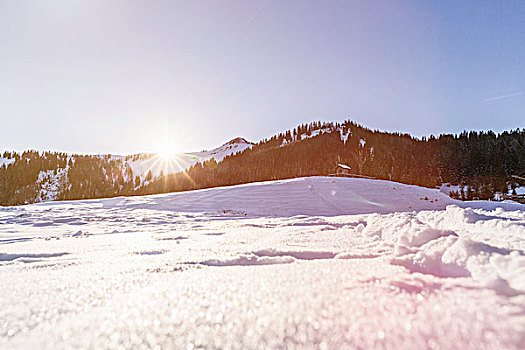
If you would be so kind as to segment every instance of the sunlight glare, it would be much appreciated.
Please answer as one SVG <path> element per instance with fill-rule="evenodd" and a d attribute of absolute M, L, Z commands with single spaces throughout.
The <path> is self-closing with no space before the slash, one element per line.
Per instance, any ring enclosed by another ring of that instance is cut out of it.
<path fill-rule="evenodd" d="M 174 144 L 168 143 L 159 146 L 158 148 L 157 155 L 163 160 L 167 161 L 172 160 L 175 158 L 178 152 Z"/>
<path fill-rule="evenodd" d="M 170 160 L 174 159 L 177 153 L 176 152 L 171 150 L 172 149 L 166 149 L 158 152 L 158 156 L 162 159 L 168 161 L 166 160 Z"/>

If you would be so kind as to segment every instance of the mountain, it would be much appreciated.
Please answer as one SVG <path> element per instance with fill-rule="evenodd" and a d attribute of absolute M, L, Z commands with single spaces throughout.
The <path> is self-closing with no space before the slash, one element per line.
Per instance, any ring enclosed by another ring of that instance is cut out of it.
<path fill-rule="evenodd" d="M 72 155 L 61 153 L 28 151 L 21 154 L 4 152 L 0 165 L 0 205 L 13 205 L 63 199 L 81 199 L 174 192 L 262 181 L 333 174 L 342 169 L 354 176 L 373 178 L 433 188 L 440 187 L 447 194 L 463 200 L 500 198 L 508 192 L 515 193 L 520 184 L 519 176 L 525 175 L 525 131 L 519 129 L 500 133 L 471 131 L 455 135 L 446 134 L 419 139 L 406 134 L 383 132 L 366 128 L 352 121 L 329 123 L 316 122 L 305 124 L 253 144 L 242 138 L 236 138 L 213 150 L 180 154 L 167 161 L 154 154 L 141 154 L 125 156 L 100 155 L 96 156 Z"/>
<path fill-rule="evenodd" d="M 142 187 L 166 175 L 182 172 L 198 163 L 213 160 L 219 162 L 226 157 L 244 151 L 254 145 L 242 137 L 238 137 L 212 150 L 175 154 L 171 160 L 162 159 L 158 154 L 138 154 L 125 156 L 113 155 L 70 155 L 63 153 L 28 151 L 19 154 L 15 152 L 5 152 L 0 159 L 0 205 L 11 205 L 70 199 L 110 197 L 121 194 L 131 195 Z"/>
<path fill-rule="evenodd" d="M 198 163 L 183 174 L 169 175 L 140 189 L 139 193 L 146 194 L 196 189 L 260 181 L 333 174 L 342 166 L 350 171 L 353 176 L 369 177 L 428 187 L 440 187 L 453 197 L 468 200 L 479 198 L 490 199 L 514 190 L 521 183 L 513 176 L 525 173 L 525 132 L 519 129 L 498 134 L 491 132 L 464 132 L 458 135 L 442 135 L 419 139 L 406 134 L 373 131 L 350 121 L 342 123 L 325 123 L 317 122 L 300 125 L 296 128 L 261 141 L 249 149 L 234 156 L 227 157 L 220 163 Z"/>

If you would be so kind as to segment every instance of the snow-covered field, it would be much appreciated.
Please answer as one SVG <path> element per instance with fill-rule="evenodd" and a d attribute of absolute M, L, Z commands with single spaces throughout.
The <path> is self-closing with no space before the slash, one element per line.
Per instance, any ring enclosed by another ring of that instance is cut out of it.
<path fill-rule="evenodd" d="M 182 349 L 205 348 L 277 348 L 436 349 L 524 348 L 525 336 L 525 205 L 493 202 L 458 202 L 435 190 L 378 180 L 314 177 L 153 196 L 39 204 L 0 208 L 0 348 L 165 348 Z"/>

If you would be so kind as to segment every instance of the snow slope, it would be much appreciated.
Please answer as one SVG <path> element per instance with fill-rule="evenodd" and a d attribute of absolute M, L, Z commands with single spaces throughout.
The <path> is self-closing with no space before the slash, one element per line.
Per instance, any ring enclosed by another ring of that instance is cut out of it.
<path fill-rule="evenodd" d="M 313 177 L 152 196 L 48 203 L 0 209 L 0 276 L 5 283 L 0 284 L 0 348 L 7 348 L 205 348 L 372 348 L 385 349 L 414 348 L 467 349 L 522 348 L 525 338 L 525 205 L 493 202 L 457 202 L 439 191 L 385 181 L 361 179 Z"/>

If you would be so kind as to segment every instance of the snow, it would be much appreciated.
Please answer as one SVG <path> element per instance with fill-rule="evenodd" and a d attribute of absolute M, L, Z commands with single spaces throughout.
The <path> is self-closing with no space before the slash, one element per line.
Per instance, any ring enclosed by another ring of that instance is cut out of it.
<path fill-rule="evenodd" d="M 444 183 L 439 186 L 440 191 L 449 196 L 452 192 L 461 193 L 462 186 L 458 185 L 453 185 L 449 183 Z"/>
<path fill-rule="evenodd" d="M 230 348 L 368 348 L 389 349 L 408 348 L 521 349 L 525 337 L 525 205 L 499 202 L 462 202 L 451 199 L 439 190 L 369 179 L 311 177 L 150 196 L 46 203 L 0 209 L 0 277 L 5 283 L 0 283 L 0 348 Z"/>
<path fill-rule="evenodd" d="M 301 141 L 307 139 L 313 138 L 326 133 L 332 133 L 334 129 L 330 127 L 325 127 L 327 128 L 323 128 L 312 131 L 308 136 L 307 132 L 300 135 L 300 139 Z M 291 135 L 292 139 L 290 140 L 285 139 L 283 140 L 281 145 L 280 146 L 282 147 L 293 142 L 298 141 L 298 139 L 296 135 Z"/>
<path fill-rule="evenodd" d="M 67 176 L 69 167 L 67 166 L 64 168 L 58 168 L 56 172 L 52 170 L 44 171 L 40 171 L 37 179 L 36 184 L 40 189 L 36 202 L 57 200 L 58 196 L 60 192 L 61 188 L 65 186 L 67 182 Z"/>
<path fill-rule="evenodd" d="M 516 194 L 519 195 L 525 195 L 525 186 L 519 186 L 521 187 L 516 187 L 515 190 Z M 510 189 L 508 193 L 509 195 L 513 193 L 512 189 L 511 191 Z"/>
<path fill-rule="evenodd" d="M 351 131 L 349 130 L 345 133 L 343 129 L 338 130 L 340 131 L 341 140 L 342 140 L 344 144 L 346 144 L 348 140 L 349 136 L 351 136 Z"/>
<path fill-rule="evenodd" d="M 247 215 L 254 216 L 333 215 L 379 213 L 388 213 L 396 211 L 408 211 L 428 209 L 445 209 L 446 205 L 460 202 L 455 201 L 436 190 L 382 180 L 371 181 L 366 179 L 341 179 L 325 177 L 313 177 L 288 180 L 272 181 L 248 184 L 150 196 L 127 198 L 123 197 L 104 200 L 104 206 L 109 203 L 134 209 L 166 210 L 177 212 L 203 212 L 213 214 L 241 216 Z M 62 204 L 48 203 L 39 205 L 68 205 L 72 203 L 76 205 L 93 205 L 94 201 L 75 201 Z M 397 198 L 392 202 L 390 198 Z"/>
<path fill-rule="evenodd" d="M 4 164 L 6 167 L 15 162 L 16 159 L 14 158 L 10 158 L 0 157 L 0 166 L 1 168 Z"/>
<path fill-rule="evenodd" d="M 265 265 L 280 264 L 291 263 L 295 261 L 295 258 L 288 256 L 280 256 L 272 257 L 264 256 L 260 257 L 253 254 L 244 254 L 232 259 L 215 259 L 207 260 L 200 262 L 200 264 L 210 266 L 237 266 L 260 265 Z"/>

